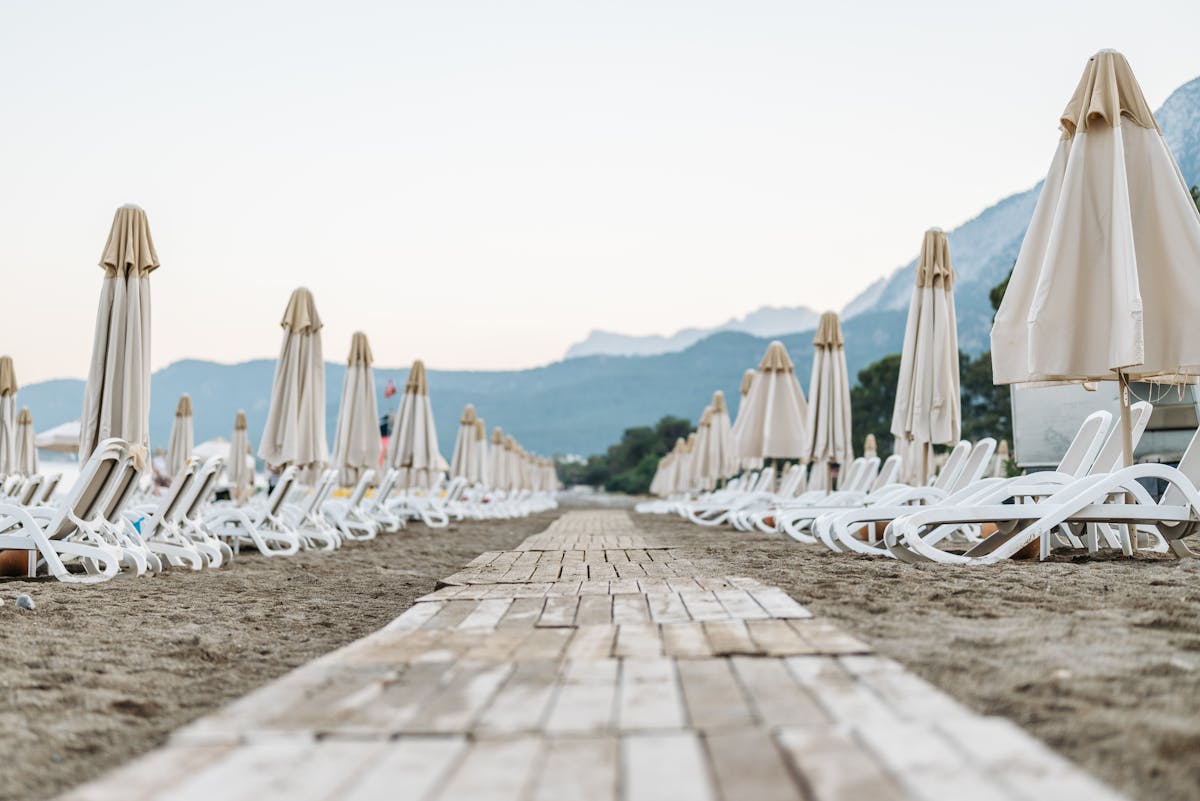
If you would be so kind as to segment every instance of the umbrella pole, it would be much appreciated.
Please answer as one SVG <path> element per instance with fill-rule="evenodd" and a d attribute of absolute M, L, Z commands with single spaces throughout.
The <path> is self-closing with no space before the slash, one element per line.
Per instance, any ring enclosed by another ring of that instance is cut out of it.
<path fill-rule="evenodd" d="M 1130 384 L 1127 374 L 1119 370 L 1118 374 L 1120 389 L 1120 399 L 1121 429 L 1123 460 L 1123 467 L 1133 467 L 1133 455 L 1131 409 L 1131 395 Z M 1132 556 L 1136 550 L 1136 527 L 1132 524 L 1123 525 L 1124 537 L 1122 548 L 1126 556 Z M 1135 501 L 1131 493 L 1125 493 L 1125 504 L 1133 504 Z"/>

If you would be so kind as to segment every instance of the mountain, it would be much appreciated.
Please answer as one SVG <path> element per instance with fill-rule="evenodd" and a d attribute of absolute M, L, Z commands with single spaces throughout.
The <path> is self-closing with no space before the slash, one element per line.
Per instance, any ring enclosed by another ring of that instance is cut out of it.
<path fill-rule="evenodd" d="M 992 313 L 986 291 L 1001 282 L 1014 264 L 1041 189 L 1040 183 L 1032 188 L 1007 197 L 948 234 L 958 280 L 955 291 L 960 347 L 973 354 L 988 349 Z M 1200 77 L 1175 90 L 1156 113 L 1160 127 L 1178 162 L 1182 175 L 1189 186 L 1200 182 Z M 878 312 L 908 308 L 915 259 L 871 285 L 845 307 L 842 318 L 866 318 Z M 879 325 L 888 324 L 882 317 Z M 1046 154 L 1048 167 L 1050 154 Z"/>
<path fill-rule="evenodd" d="M 802 385 L 808 386 L 815 312 L 802 308 L 765 308 L 714 329 L 690 329 L 659 340 L 633 355 L 598 354 L 584 347 L 595 338 L 615 336 L 608 348 L 627 349 L 650 338 L 595 334 L 572 348 L 565 360 L 527 371 L 430 371 L 429 382 L 442 452 L 449 456 L 462 406 L 471 401 L 490 425 L 500 424 L 535 452 L 593 454 L 616 442 L 624 428 L 651 423 L 668 413 L 695 420 L 714 389 L 722 389 L 735 405 L 742 371 L 758 362 L 770 338 L 782 339 L 795 361 Z M 154 444 L 166 443 L 178 395 L 189 391 L 196 404 L 196 441 L 229 434 L 237 409 L 245 409 L 255 445 L 265 420 L 274 366 L 270 359 L 231 365 L 189 360 L 175 363 L 153 375 L 151 434 Z M 955 286 L 960 346 L 975 354 L 987 348 L 991 314 L 987 291 L 1003 279 L 1014 262 L 1040 189 L 1037 185 L 998 202 L 949 234 L 959 279 Z M 848 367 L 852 376 L 868 363 L 900 349 L 914 266 L 911 262 L 869 286 L 843 311 Z M 1188 185 L 1200 182 L 1200 78 L 1176 90 L 1156 114 Z M 31 408 L 38 431 L 79 417 L 83 381 L 61 379 L 21 388 L 18 403 Z M 333 436 L 344 368 L 341 364 L 327 364 L 327 433 Z M 401 386 L 407 370 L 376 368 L 379 389 L 392 377 Z M 393 410 L 398 403 L 381 399 L 380 410 Z"/>
<path fill-rule="evenodd" d="M 584 340 L 569 346 L 564 358 L 568 359 L 599 355 L 638 356 L 655 355 L 680 351 L 715 333 L 728 332 L 740 332 L 759 337 L 773 337 L 810 329 L 814 326 L 820 314 L 806 307 L 775 307 L 767 306 L 758 309 L 741 318 L 734 318 L 715 328 L 686 328 L 668 336 L 659 335 L 635 336 L 600 330 L 592 331 Z"/>
<path fill-rule="evenodd" d="M 428 379 L 441 450 L 449 459 L 463 406 L 471 401 L 490 426 L 500 425 L 531 450 L 542 453 L 597 453 L 619 438 L 624 428 L 654 421 L 666 413 L 694 419 L 716 389 L 723 389 L 735 407 L 742 371 L 757 364 L 770 340 L 738 332 L 721 332 L 678 352 L 641 357 L 591 356 L 569 359 L 534 369 L 515 371 L 428 371 Z M 187 392 L 193 397 L 196 442 L 219 436 L 228 439 L 237 410 L 246 410 L 252 445 L 256 448 L 266 416 L 275 362 L 264 359 L 231 365 L 187 359 L 155 372 L 152 379 L 151 444 L 166 447 L 179 394 Z M 38 431 L 79 417 L 84 381 L 58 380 L 21 387 L 17 403 L 30 408 Z M 873 336 L 852 320 L 845 326 L 848 364 L 852 374 L 870 362 L 900 348 L 905 312 L 884 312 L 892 318 L 885 337 Z M 333 439 L 344 371 L 343 364 L 326 363 L 326 402 L 327 436 Z M 811 368 L 812 330 L 781 337 L 795 360 L 802 384 L 806 386 Z M 376 368 L 380 411 L 394 411 L 400 398 L 383 399 L 382 390 L 389 377 L 402 387 L 408 369 Z"/>

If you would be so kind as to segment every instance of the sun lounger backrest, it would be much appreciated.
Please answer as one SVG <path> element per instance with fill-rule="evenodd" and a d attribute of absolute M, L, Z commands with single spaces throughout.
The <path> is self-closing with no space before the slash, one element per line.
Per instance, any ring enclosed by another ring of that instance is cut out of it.
<path fill-rule="evenodd" d="M 774 467 L 770 466 L 763 469 L 760 474 L 758 483 L 753 490 L 756 492 L 770 492 L 774 485 L 775 473 Z"/>
<path fill-rule="evenodd" d="M 136 467 L 131 459 L 126 459 L 121 463 L 118 474 L 112 482 L 111 487 L 103 503 L 97 510 L 96 517 L 104 521 L 114 522 L 119 519 L 121 511 L 137 489 L 141 473 Z"/>
<path fill-rule="evenodd" d="M 1191 481 L 1194 486 L 1200 487 L 1200 429 L 1196 430 L 1177 466 L 1178 470 Z M 1160 501 L 1162 505 L 1182 506 L 1189 503 L 1184 493 L 1173 483 L 1168 485 L 1168 487 Z"/>
<path fill-rule="evenodd" d="M 332 492 L 336 482 L 337 470 L 327 470 L 322 473 L 301 507 L 303 514 L 308 515 L 314 514 L 321 506 Z"/>
<path fill-rule="evenodd" d="M 370 509 L 376 509 L 386 503 L 394 489 L 399 477 L 399 471 L 395 469 L 389 469 L 385 472 L 383 480 L 377 488 L 371 500 Z"/>
<path fill-rule="evenodd" d="M 47 528 L 51 539 L 64 537 L 76 531 L 77 527 L 72 517 L 82 520 L 88 520 L 103 499 L 121 463 L 127 456 L 129 445 L 122 440 L 111 438 L 101 442 L 85 464 L 54 519 Z"/>
<path fill-rule="evenodd" d="M 178 519 L 178 513 L 181 507 L 184 495 L 188 493 L 194 482 L 199 464 L 198 459 L 193 457 L 188 460 L 173 480 L 162 500 L 157 515 L 159 521 L 170 523 Z"/>
<path fill-rule="evenodd" d="M 359 507 L 369 488 L 374 482 L 375 474 L 374 470 L 368 469 L 363 472 L 358 481 L 349 499 L 349 508 L 355 508 Z"/>
<path fill-rule="evenodd" d="M 841 469 L 840 480 L 840 489 L 849 489 L 854 483 L 858 481 L 865 466 L 865 461 L 862 456 L 853 460 L 847 465 L 843 465 Z M 830 486 L 825 489 L 832 491 L 834 487 Z"/>
<path fill-rule="evenodd" d="M 43 484 L 42 490 L 40 496 L 36 501 L 40 504 L 46 504 L 50 502 L 62 478 L 62 473 L 56 473 L 48 477 L 48 478 Z"/>
<path fill-rule="evenodd" d="M 193 482 L 192 490 L 184 500 L 183 517 L 190 520 L 195 519 L 200 513 L 215 492 L 217 482 L 223 466 L 223 459 L 217 455 L 208 460 L 198 472 Z"/>
<path fill-rule="evenodd" d="M 961 490 L 980 480 L 990 465 L 996 446 L 996 441 L 990 437 L 977 440 L 952 487 L 951 491 Z"/>
<path fill-rule="evenodd" d="M 318 492 L 314 493 L 316 500 L 313 510 L 319 509 L 324 502 L 328 500 L 337 486 L 337 471 L 332 469 L 326 471 L 322 478 Z"/>
<path fill-rule="evenodd" d="M 13 497 L 18 491 L 22 482 L 22 476 L 15 473 L 4 478 L 0 489 L 0 493 L 7 497 Z"/>
<path fill-rule="evenodd" d="M 878 474 L 872 483 L 869 491 L 874 491 L 890 484 L 895 483 L 902 467 L 902 458 L 897 454 L 891 454 L 884 462 Z"/>
<path fill-rule="evenodd" d="M 1107 439 L 1095 459 L 1087 475 L 1107 474 L 1121 467 L 1123 459 L 1122 427 L 1118 422 L 1109 432 Z M 1152 404 L 1146 401 L 1140 401 L 1131 405 L 1131 423 L 1132 445 L 1136 448 L 1149 422 L 1153 409 Z"/>
<path fill-rule="evenodd" d="M 972 449 L 970 443 L 964 440 L 956 444 L 952 449 L 941 469 L 938 473 L 932 485 L 935 488 L 947 491 L 954 485 Z"/>
<path fill-rule="evenodd" d="M 847 482 L 841 485 L 843 489 L 856 492 L 863 492 L 867 491 L 877 477 L 880 466 L 880 459 L 877 457 L 860 457 L 862 466 L 852 483 Z"/>
<path fill-rule="evenodd" d="M 289 466 L 282 473 L 268 499 L 267 506 L 267 513 L 273 517 L 278 516 L 283 504 L 295 483 L 297 472 L 295 466 Z"/>
<path fill-rule="evenodd" d="M 1057 471 L 1070 476 L 1081 477 L 1091 469 L 1103 444 L 1105 434 L 1109 431 L 1113 416 L 1109 411 L 1099 410 L 1089 415 L 1082 423 L 1059 463 Z"/>
<path fill-rule="evenodd" d="M 34 499 L 37 495 L 43 480 L 42 474 L 34 474 L 27 479 L 16 502 L 22 506 L 27 506 L 33 503 Z"/>
<path fill-rule="evenodd" d="M 778 494 L 783 497 L 790 497 L 794 496 L 802 478 L 804 469 L 801 465 L 792 465 L 782 477 L 780 483 Z"/>

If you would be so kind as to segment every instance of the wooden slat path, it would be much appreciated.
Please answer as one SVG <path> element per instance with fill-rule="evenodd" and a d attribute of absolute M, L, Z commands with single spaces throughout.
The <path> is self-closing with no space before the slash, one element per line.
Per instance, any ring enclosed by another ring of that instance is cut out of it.
<path fill-rule="evenodd" d="M 622 801 L 683 799 L 853 801 L 857 799 L 1031 801 L 1113 801 L 1120 797 L 1003 719 L 979 716 L 838 627 L 814 615 L 783 591 L 744 577 L 712 575 L 636 527 L 625 512 L 570 512 L 512 551 L 483 553 L 380 631 L 311 663 L 174 733 L 166 745 L 65 796 L 68 801 L 180 801 L 215 798 L 257 801 L 373 801 L 459 799 Z"/>

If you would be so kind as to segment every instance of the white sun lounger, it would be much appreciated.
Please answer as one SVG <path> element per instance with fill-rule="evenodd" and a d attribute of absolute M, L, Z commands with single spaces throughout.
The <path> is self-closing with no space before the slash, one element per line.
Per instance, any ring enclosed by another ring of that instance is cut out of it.
<path fill-rule="evenodd" d="M 982 438 L 972 448 L 961 468 L 944 489 L 936 484 L 928 487 L 913 487 L 890 497 L 884 502 L 865 507 L 827 514 L 818 519 L 813 525 L 819 540 L 833 551 L 852 551 L 865 554 L 890 556 L 880 539 L 874 536 L 874 524 L 889 521 L 910 510 L 912 506 L 952 501 L 956 494 L 964 492 L 982 477 L 990 464 L 997 442 L 991 438 Z M 858 540 L 853 534 L 864 528 L 868 529 L 867 540 Z"/>
<path fill-rule="evenodd" d="M 0 503 L 0 550 L 23 550 L 29 555 L 29 575 L 34 576 L 42 568 L 61 582 L 94 583 L 107 580 L 119 574 L 122 551 L 105 543 L 88 530 L 86 522 L 100 506 L 120 474 L 120 466 L 128 457 L 128 443 L 118 439 L 103 440 L 84 465 L 77 480 L 61 504 L 55 507 L 38 507 L 28 508 L 9 503 Z M 96 572 L 72 573 L 63 560 L 78 561 Z M 82 535 L 78 540 L 71 537 L 77 534 Z"/>
<path fill-rule="evenodd" d="M 321 508 L 323 514 L 330 524 L 334 525 L 346 540 L 370 540 L 377 536 L 380 526 L 362 509 L 367 492 L 375 482 L 375 470 L 369 469 L 362 472 L 350 496 L 346 499 L 332 499 L 325 502 Z"/>
<path fill-rule="evenodd" d="M 967 551 L 967 560 L 980 557 L 982 563 L 993 561 L 988 555 L 1003 548 L 1009 540 L 1018 539 L 1022 542 L 1013 553 L 1040 537 L 1041 558 L 1047 558 L 1055 542 L 1095 552 L 1102 537 L 1110 547 L 1121 547 L 1131 553 L 1131 543 L 1113 533 L 1113 525 L 1105 522 L 1073 520 L 1050 531 L 1045 537 L 1039 534 L 1023 537 L 1024 526 L 1047 518 L 1053 509 L 1077 492 L 1103 485 L 1107 477 L 1118 473 L 1122 454 L 1120 426 L 1114 426 L 1091 467 L 1085 471 L 1037 473 L 1001 481 L 999 485 L 988 486 L 954 507 L 918 510 L 897 518 L 884 537 L 888 546 L 903 561 L 938 561 L 948 563 L 966 563 L 960 555 L 947 552 L 938 547 L 947 531 L 966 525 L 996 523 L 999 530 Z M 1135 446 L 1145 429 L 1153 409 L 1149 403 L 1139 401 L 1131 409 L 1132 438 Z M 1135 493 L 1141 506 L 1151 499 L 1143 489 Z M 1171 544 L 1163 540 L 1162 551 Z"/>
<path fill-rule="evenodd" d="M 284 520 L 282 511 L 287 497 L 295 483 L 297 474 L 296 468 L 290 466 L 282 472 L 274 488 L 264 502 L 236 506 L 232 504 L 214 504 L 205 517 L 205 523 L 216 536 L 231 545 L 235 554 L 245 545 L 252 546 L 265 556 L 291 556 L 301 549 L 301 541 L 297 532 Z"/>

